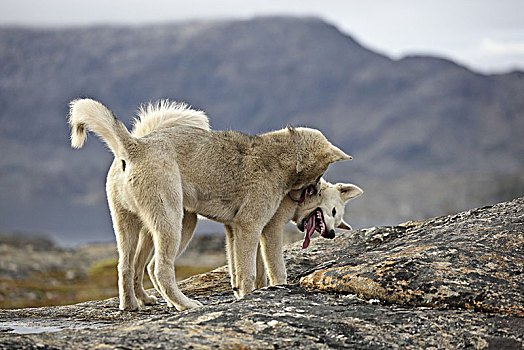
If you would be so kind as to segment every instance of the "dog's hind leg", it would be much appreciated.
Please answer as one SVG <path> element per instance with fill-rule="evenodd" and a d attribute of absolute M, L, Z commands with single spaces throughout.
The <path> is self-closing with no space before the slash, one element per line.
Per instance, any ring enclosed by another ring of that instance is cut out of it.
<path fill-rule="evenodd" d="M 198 218 L 196 213 L 189 212 L 184 210 L 182 225 L 182 232 L 180 246 L 178 250 L 176 258 L 180 257 L 182 255 L 189 244 L 192 238 L 197 224 Z"/>
<path fill-rule="evenodd" d="M 140 233 L 134 264 L 135 268 L 135 277 L 134 284 L 135 294 L 138 300 L 141 305 L 153 305 L 157 303 L 157 298 L 152 295 L 148 295 L 143 286 L 143 279 L 145 267 L 148 258 L 151 253 L 153 246 L 153 241 L 150 232 L 144 227 L 141 228 Z M 156 282 L 152 278 L 152 283 L 156 286 Z"/>
<path fill-rule="evenodd" d="M 136 311 L 139 307 L 134 291 L 134 278 L 135 272 L 133 263 L 141 225 L 139 218 L 134 214 L 119 207 L 110 201 L 110 206 L 117 243 L 119 256 L 118 269 L 118 281 L 120 304 L 120 310 Z"/>
<path fill-rule="evenodd" d="M 175 306 L 179 311 L 201 306 L 199 302 L 190 299 L 180 291 L 176 282 L 174 262 L 180 247 L 183 215 L 182 200 L 182 191 L 180 179 L 172 178 L 179 173 L 175 170 L 170 172 L 172 176 L 168 181 L 161 176 L 157 176 L 156 181 L 152 181 L 153 177 L 149 178 L 147 189 L 134 195 L 140 208 L 141 217 L 152 235 L 155 251 L 155 261 L 153 274 L 156 281 L 157 289 L 170 307 Z M 144 190 L 147 187 L 139 187 Z M 152 187 L 155 191 L 149 191 Z"/>
<path fill-rule="evenodd" d="M 197 219 L 197 214 L 185 211 L 182 223 L 182 233 L 181 237 L 180 246 L 178 250 L 176 258 L 180 257 L 183 253 L 191 240 L 195 230 L 198 218 Z M 151 260 L 147 268 L 149 277 L 157 291 L 159 291 L 158 283 L 154 273 L 156 261 L 155 254 Z M 142 271 L 144 270 L 144 266 L 141 266 Z M 151 249 L 153 245 L 152 240 L 151 241 Z"/>

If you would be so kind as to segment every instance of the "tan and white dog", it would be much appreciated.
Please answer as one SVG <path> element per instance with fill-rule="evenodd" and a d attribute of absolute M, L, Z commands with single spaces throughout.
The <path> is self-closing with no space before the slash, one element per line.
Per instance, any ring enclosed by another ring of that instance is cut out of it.
<path fill-rule="evenodd" d="M 199 302 L 186 297 L 178 288 L 175 277 L 174 261 L 184 243 L 184 226 L 188 227 L 196 225 L 197 213 L 227 225 L 230 258 L 233 262 L 232 282 L 239 298 L 252 291 L 255 284 L 257 251 L 262 231 L 278 209 L 282 200 L 290 191 L 299 190 L 315 184 L 331 163 L 352 158 L 330 143 L 318 130 L 307 128 L 287 128 L 253 136 L 231 131 L 209 131 L 207 118 L 202 112 L 194 111 L 189 112 L 191 122 L 157 130 L 139 138 L 132 135 L 107 107 L 91 99 L 73 100 L 70 105 L 71 145 L 76 148 L 82 147 L 88 131 L 92 131 L 104 140 L 115 156 L 107 177 L 106 190 L 119 252 L 118 270 L 120 310 L 135 310 L 139 308 L 134 286 L 137 275 L 134 262 L 142 228 L 151 235 L 155 250 L 154 279 L 155 287 L 170 306 L 181 310 L 201 306 Z M 178 105 L 181 110 L 189 108 Z"/>
<path fill-rule="evenodd" d="M 284 197 L 277 211 L 263 229 L 257 256 L 257 271 L 255 283 L 255 289 L 267 286 L 269 277 L 269 285 L 278 285 L 287 283 L 287 275 L 283 255 L 282 246 L 284 226 L 291 220 L 297 223 L 301 231 L 306 231 L 302 247 L 306 249 L 309 244 L 312 233 L 316 230 L 325 238 L 335 238 L 335 228 L 350 230 L 351 228 L 343 219 L 345 203 L 349 200 L 359 196 L 364 192 L 356 185 L 339 183 L 333 185 L 321 178 L 318 189 L 312 186 L 306 190 L 290 191 L 289 195 Z M 164 102 L 145 106 L 139 110 L 138 118 L 131 132 L 134 137 L 142 137 L 154 131 L 183 124 L 187 113 L 192 111 L 180 109 L 178 105 Z M 155 304 L 156 299 L 146 293 L 143 287 L 143 274 L 146 261 L 153 247 L 152 239 L 146 228 L 142 228 L 135 260 L 135 294 L 140 304 L 145 305 Z M 233 254 L 232 234 L 226 225 L 228 256 L 228 263 L 234 289 L 235 283 L 236 269 Z M 181 255 L 192 237 L 195 226 L 187 224 L 190 220 L 184 219 L 181 244 L 177 257 Z M 154 256 L 148 267 L 150 278 L 156 285 L 154 273 L 155 260 Z M 192 215 L 186 212 L 185 215 Z"/>

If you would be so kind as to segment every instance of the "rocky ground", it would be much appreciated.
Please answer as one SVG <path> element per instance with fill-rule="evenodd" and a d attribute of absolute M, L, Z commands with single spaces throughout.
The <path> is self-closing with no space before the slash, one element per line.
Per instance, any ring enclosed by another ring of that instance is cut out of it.
<path fill-rule="evenodd" d="M 116 243 L 92 244 L 71 248 L 62 248 L 47 238 L 36 235 L 25 235 L 18 233 L 0 233 L 0 309 L 64 305 L 85 301 L 105 299 L 117 295 L 117 254 Z M 177 279 L 181 280 L 193 275 L 209 271 L 226 263 L 225 246 L 225 236 L 222 232 L 215 234 L 200 234 L 195 236 L 184 253 L 176 262 Z M 295 227 L 290 225 L 286 229 L 284 240 L 288 243 L 300 239 L 302 234 Z M 145 286 L 153 286 L 146 275 Z"/>
<path fill-rule="evenodd" d="M 0 308 L 11 308 L 65 305 L 89 300 L 102 299 L 117 295 L 117 276 L 116 272 L 117 258 L 116 243 L 94 244 L 71 248 L 60 248 L 47 238 L 11 233 L 0 234 Z M 224 235 L 202 235 L 196 237 L 182 257 L 177 262 L 177 278 L 184 279 L 195 274 L 211 270 L 226 263 Z M 151 286 L 150 281 L 146 278 L 146 285 Z"/>
<path fill-rule="evenodd" d="M 319 349 L 336 348 L 488 348 L 523 349 L 524 343 L 524 197 L 512 201 L 448 216 L 391 227 L 378 227 L 356 231 L 340 232 L 334 240 L 315 239 L 305 251 L 298 242 L 287 247 L 286 256 L 290 279 L 287 285 L 262 289 L 238 301 L 232 297 L 225 266 L 208 273 L 194 276 L 180 283 L 183 292 L 205 304 L 202 308 L 179 312 L 168 308 L 164 302 L 137 312 L 119 312 L 116 298 L 67 306 L 11 310 L 0 310 L 0 348 L 80 348 L 260 348 L 264 349 L 285 348 Z"/>

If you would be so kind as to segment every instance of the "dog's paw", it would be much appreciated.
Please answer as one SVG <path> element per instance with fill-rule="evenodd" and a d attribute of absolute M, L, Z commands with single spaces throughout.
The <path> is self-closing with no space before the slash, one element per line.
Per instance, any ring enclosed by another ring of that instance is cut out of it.
<path fill-rule="evenodd" d="M 139 299 L 139 303 L 140 303 L 145 306 L 149 306 L 156 305 L 158 302 L 157 298 L 155 296 L 151 295 L 145 295 L 140 298 Z"/>
<path fill-rule="evenodd" d="M 255 288 L 255 279 L 256 279 L 254 275 L 250 276 L 245 276 L 242 278 L 238 278 L 239 282 L 238 288 L 235 292 L 235 296 L 239 299 L 243 298 L 246 295 L 251 293 Z"/>
<path fill-rule="evenodd" d="M 240 288 L 236 291 L 235 292 L 235 296 L 237 299 L 241 299 L 245 297 L 247 295 L 253 292 L 254 290 L 254 288 L 250 288 L 244 289 Z"/>
<path fill-rule="evenodd" d="M 188 298 L 182 303 L 177 303 L 175 306 L 178 311 L 182 311 L 199 307 L 201 307 L 204 305 L 203 304 L 196 300 L 193 300 Z"/>
<path fill-rule="evenodd" d="M 255 289 L 260 289 L 268 286 L 268 282 L 267 278 L 263 278 L 261 279 L 257 278 L 257 280 L 255 282 Z"/>
<path fill-rule="evenodd" d="M 121 302 L 119 306 L 119 309 L 123 311 L 135 311 L 139 310 L 139 305 L 137 301 L 135 300 L 132 302 Z"/>
<path fill-rule="evenodd" d="M 270 285 L 273 286 L 279 285 L 283 285 L 287 284 L 287 275 L 285 274 L 270 279 Z"/>

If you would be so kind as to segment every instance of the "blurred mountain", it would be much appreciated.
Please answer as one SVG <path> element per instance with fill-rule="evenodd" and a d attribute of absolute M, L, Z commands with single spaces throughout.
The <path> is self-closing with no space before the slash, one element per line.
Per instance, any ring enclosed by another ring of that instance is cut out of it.
<path fill-rule="evenodd" d="M 164 98 L 185 101 L 207 113 L 213 128 L 258 133 L 291 124 L 317 127 L 335 144 L 354 156 L 353 162 L 331 166 L 327 180 L 353 182 L 364 188 L 365 194 L 350 206 L 349 220 L 357 226 L 392 224 L 410 218 L 440 215 L 509 199 L 524 194 L 524 75 L 520 72 L 497 75 L 478 74 L 447 60 L 434 57 L 410 57 L 394 60 L 369 50 L 331 25 L 315 18 L 271 17 L 240 21 L 193 22 L 145 26 L 92 27 L 61 29 L 0 28 L 0 229 L 48 232 L 66 243 L 111 239 L 112 232 L 104 192 L 105 174 L 113 157 L 98 140 L 90 140 L 82 151 L 70 150 L 66 122 L 69 100 L 80 97 L 90 97 L 101 100 L 128 124 L 139 103 Z"/>

